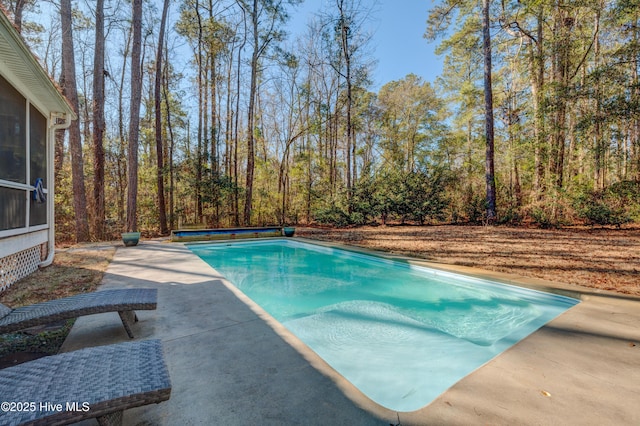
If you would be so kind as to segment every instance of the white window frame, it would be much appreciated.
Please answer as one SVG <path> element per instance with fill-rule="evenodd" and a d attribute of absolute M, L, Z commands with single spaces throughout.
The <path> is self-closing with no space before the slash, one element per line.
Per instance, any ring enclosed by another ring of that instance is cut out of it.
<path fill-rule="evenodd" d="M 0 187 L 24 191 L 26 207 L 25 214 L 25 227 L 6 230 L 0 230 L 0 238 L 26 234 L 49 228 L 51 221 L 49 203 L 54 202 L 47 195 L 47 218 L 45 224 L 30 226 L 30 209 L 31 205 L 30 200 L 35 187 L 29 184 L 19 183 L 0 179 Z M 26 118 L 25 129 L 25 138 L 26 156 L 25 161 L 26 165 L 25 172 L 25 182 L 30 182 L 31 162 L 30 153 L 31 155 L 31 114 L 30 107 L 33 106 L 45 119 L 45 134 L 46 142 L 45 147 L 47 160 L 46 163 L 47 170 L 51 165 L 49 159 L 49 145 L 51 142 L 49 136 L 49 118 L 34 104 L 17 87 L 13 86 L 25 99 Z M 48 195 L 48 187 L 44 188 L 43 192 Z M 47 187 L 53 184 L 47 180 Z M 10 81 L 6 80 L 10 85 Z"/>

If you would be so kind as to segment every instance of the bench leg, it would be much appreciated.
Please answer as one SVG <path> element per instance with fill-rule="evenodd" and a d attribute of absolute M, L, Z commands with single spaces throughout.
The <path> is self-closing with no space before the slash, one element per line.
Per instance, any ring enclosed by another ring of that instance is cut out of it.
<path fill-rule="evenodd" d="M 122 321 L 124 327 L 127 333 L 130 338 L 134 338 L 134 336 L 131 327 L 133 323 L 139 321 L 134 311 L 120 311 L 118 312 Z"/>
<path fill-rule="evenodd" d="M 123 411 L 119 411 L 117 412 L 98 417 L 97 419 L 99 426 L 121 426 L 123 417 Z"/>

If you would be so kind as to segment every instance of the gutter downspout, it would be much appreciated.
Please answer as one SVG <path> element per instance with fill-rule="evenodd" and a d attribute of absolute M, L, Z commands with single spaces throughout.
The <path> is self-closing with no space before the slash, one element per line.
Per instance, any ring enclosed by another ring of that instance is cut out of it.
<path fill-rule="evenodd" d="M 72 114 L 66 113 L 60 113 L 52 112 L 50 115 L 50 123 L 49 127 L 47 160 L 48 164 L 48 175 L 47 179 L 49 183 L 47 195 L 48 220 L 49 224 L 48 233 L 48 257 L 37 265 L 41 268 L 51 265 L 54 259 L 55 253 L 55 216 L 54 197 L 55 175 L 53 160 L 55 153 L 55 131 L 69 128 L 74 118 Z M 58 119 L 64 120 L 62 123 L 56 124 Z"/>

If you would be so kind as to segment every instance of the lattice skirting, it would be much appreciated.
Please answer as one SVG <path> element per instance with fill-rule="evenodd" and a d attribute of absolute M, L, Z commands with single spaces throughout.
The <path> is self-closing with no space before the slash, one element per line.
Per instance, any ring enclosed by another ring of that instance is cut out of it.
<path fill-rule="evenodd" d="M 4 290 L 11 286 L 13 283 L 37 270 L 42 258 L 42 247 L 39 245 L 0 259 L 0 291 Z"/>

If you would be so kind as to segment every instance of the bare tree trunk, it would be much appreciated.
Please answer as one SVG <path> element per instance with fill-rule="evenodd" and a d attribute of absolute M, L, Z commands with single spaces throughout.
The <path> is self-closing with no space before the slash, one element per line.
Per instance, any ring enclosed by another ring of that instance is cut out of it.
<path fill-rule="evenodd" d="M 310 135 L 307 135 L 307 165 L 306 198 L 306 214 L 305 216 L 306 224 L 311 224 L 311 209 L 312 199 L 313 177 L 312 173 L 313 157 L 313 152 L 311 148 L 311 139 Z"/>
<path fill-rule="evenodd" d="M 209 103 L 209 99 L 208 95 L 209 87 L 208 71 L 209 67 L 209 56 L 205 49 L 201 62 L 202 67 L 200 71 L 202 74 L 201 83 L 202 81 L 201 94 L 202 103 L 199 108 L 202 118 L 202 127 L 199 131 L 202 140 L 201 151 L 201 177 L 198 181 L 200 186 L 200 203 L 199 222 L 206 223 L 208 222 L 205 216 L 205 209 L 204 201 L 206 193 L 209 189 L 208 183 L 210 179 L 209 154 L 209 111 L 208 107 Z M 210 197 L 206 196 L 207 200 Z"/>
<path fill-rule="evenodd" d="M 93 85 L 93 139 L 94 171 L 93 194 L 95 206 L 95 210 L 93 218 L 93 230 L 95 237 L 99 240 L 104 240 L 105 208 L 105 153 L 103 143 L 105 126 L 104 107 L 105 86 L 104 51 L 105 42 L 104 31 L 104 0 L 97 0 L 95 14 L 95 39 Z"/>
<path fill-rule="evenodd" d="M 236 90 L 236 99 L 234 123 L 234 141 L 233 158 L 234 194 L 233 211 L 234 209 L 234 226 L 240 226 L 239 197 L 239 187 L 238 164 L 239 160 L 238 156 L 239 144 L 239 127 L 240 105 L 241 72 L 241 53 L 243 50 L 247 40 L 246 15 L 245 9 L 241 7 L 244 25 L 243 40 L 238 50 L 237 61 Z"/>
<path fill-rule="evenodd" d="M 65 130 L 59 130 L 55 132 L 55 142 L 54 165 L 54 179 L 56 183 L 56 186 L 58 186 L 60 177 L 60 173 L 64 164 L 64 148 Z M 64 87 L 62 83 L 60 87 Z"/>
<path fill-rule="evenodd" d="M 594 152 L 595 156 L 594 161 L 595 165 L 594 169 L 594 188 L 599 189 L 604 189 L 605 185 L 605 162 L 604 158 L 606 149 L 602 129 L 601 120 L 603 115 L 602 106 L 602 91 L 600 74 L 596 73 L 595 90 L 595 100 L 596 104 L 595 109 L 594 138 Z M 594 65 L 597 70 L 600 65 L 600 37 L 597 35 L 594 42 Z M 596 20 L 595 27 L 599 29 L 600 13 L 600 9 L 596 9 Z"/>
<path fill-rule="evenodd" d="M 496 220 L 496 192 L 495 181 L 494 158 L 494 128 L 493 105 L 492 81 L 491 46 L 489 11 L 489 0 L 483 0 L 482 5 L 483 55 L 484 53 L 484 84 L 485 118 L 486 153 L 485 166 L 486 190 L 486 218 L 488 223 L 494 223 Z"/>
<path fill-rule="evenodd" d="M 165 102 L 167 126 L 169 134 L 168 161 L 169 181 L 169 223 L 171 228 L 174 229 L 176 225 L 175 220 L 175 203 L 174 199 L 175 183 L 173 157 L 175 148 L 175 141 L 171 118 L 171 110 L 169 102 L 168 89 L 168 75 L 166 75 L 165 75 L 163 87 L 164 95 L 166 102 Z M 167 74 L 167 68 L 165 65 L 164 69 L 166 74 Z"/>
<path fill-rule="evenodd" d="M 212 220 L 215 227 L 219 227 L 219 211 L 220 207 L 219 184 L 219 168 L 217 132 L 218 122 L 216 91 L 217 87 L 217 79 L 216 60 L 215 53 L 211 53 L 210 76 L 210 89 L 208 93 L 210 94 L 210 151 L 211 173 L 210 179 L 211 197 L 213 205 L 213 216 Z"/>
<path fill-rule="evenodd" d="M 127 137 L 124 125 L 124 102 L 123 97 L 124 93 L 124 85 L 126 74 L 126 64 L 131 44 L 132 31 L 129 29 L 123 55 L 122 71 L 120 75 L 118 87 L 118 130 L 119 134 L 117 158 L 118 194 L 117 204 L 118 216 L 118 223 L 126 230 L 125 205 L 125 195 L 127 187 L 127 174 L 126 156 L 125 154 L 127 142 Z"/>
<path fill-rule="evenodd" d="M 202 46 L 203 42 L 202 27 L 202 22 L 199 7 L 201 6 L 197 0 L 195 6 L 195 11 L 198 22 L 197 61 L 198 67 L 197 81 L 198 91 L 198 113 L 197 148 L 196 171 L 196 178 L 195 199 L 196 205 L 194 222 L 199 223 L 203 215 L 202 198 L 201 190 L 202 192 L 203 168 L 203 149 L 202 145 L 203 135 L 203 103 L 204 91 L 203 87 L 204 81 L 202 77 L 203 69 L 203 57 Z"/>
<path fill-rule="evenodd" d="M 312 173 L 313 157 L 313 152 L 311 148 L 311 143 L 312 135 L 310 131 L 307 131 L 304 136 L 306 142 L 303 149 L 306 150 L 307 168 L 306 172 L 307 172 L 305 201 L 305 220 L 308 225 L 311 220 L 311 194 L 313 182 L 312 181 L 313 177 Z M 305 103 L 305 122 L 308 128 L 311 128 L 311 119 L 310 115 L 311 103 L 309 99 Z M 310 81 L 308 86 L 311 87 Z M 306 97 L 310 97 L 308 93 Z"/>
<path fill-rule="evenodd" d="M 640 120 L 637 115 L 633 118 L 632 125 L 630 147 L 630 171 L 632 171 L 635 165 L 635 174 L 631 175 L 634 176 L 636 181 L 640 183 Z M 640 80 L 638 71 L 639 61 L 638 52 L 636 52 L 633 57 L 634 58 L 631 62 L 632 70 L 632 82 L 634 89 L 632 92 L 632 100 L 636 105 L 640 100 Z M 638 47 L 639 36 L 638 32 L 639 26 L 639 22 L 637 8 L 636 11 L 633 28 L 634 29 L 633 38 L 633 45 Z"/>
<path fill-rule="evenodd" d="M 349 44 L 350 34 L 350 28 L 349 17 L 345 15 L 344 4 L 344 0 L 338 0 L 337 5 L 340 15 L 341 47 L 345 62 L 345 77 L 347 88 L 346 119 L 346 132 L 347 136 L 346 147 L 346 173 L 347 197 L 351 199 L 351 190 L 354 182 L 352 182 L 352 138 L 353 134 L 352 129 L 352 121 L 351 117 L 352 111 L 352 92 L 351 69 L 351 53 Z M 355 157 L 354 162 L 355 165 Z"/>
<path fill-rule="evenodd" d="M 554 81 L 557 85 L 556 102 L 554 109 L 553 125 L 551 141 L 550 170 L 554 183 L 556 189 L 561 189 L 563 185 L 564 177 L 566 130 L 566 118 L 568 99 L 568 95 L 567 91 L 568 87 L 570 60 L 570 31 L 574 24 L 573 19 L 566 14 L 564 2 L 559 0 L 556 8 L 554 22 L 554 32 L 557 38 L 555 41 L 556 47 L 552 64 Z"/>
<path fill-rule="evenodd" d="M 233 150 L 233 114 L 231 93 L 232 81 L 232 72 L 234 63 L 233 58 L 235 54 L 234 52 L 235 44 L 230 47 L 227 71 L 226 82 L 227 86 L 225 108 L 226 108 L 225 139 L 225 173 L 230 179 L 232 176 L 232 162 L 233 158 L 232 154 Z M 229 217 L 234 214 L 234 199 L 227 193 L 227 202 L 226 217 Z"/>
<path fill-rule="evenodd" d="M 259 21 L 258 12 L 258 0 L 253 0 L 251 16 L 253 41 L 253 49 L 251 63 L 251 72 L 247 130 L 247 155 L 246 178 L 246 187 L 244 213 L 243 220 L 245 225 L 251 225 L 251 219 L 255 158 L 254 121 L 257 82 L 259 51 L 259 30 L 258 25 Z"/>
<path fill-rule="evenodd" d="M 163 47 L 167 14 L 169 4 L 169 0 L 164 0 L 158 43 L 156 60 L 155 89 L 155 134 L 156 146 L 157 168 L 157 188 L 160 234 L 164 235 L 168 234 L 164 181 L 164 155 L 162 133 L 161 92 L 163 52 Z"/>
<path fill-rule="evenodd" d="M 55 132 L 54 160 L 54 179 L 57 188 L 60 183 L 60 173 L 62 170 L 64 163 L 64 157 L 65 151 L 64 146 L 65 134 L 65 130 L 59 130 Z M 65 88 L 64 74 L 65 76 L 64 65 L 64 61 L 62 61 L 61 68 L 61 73 L 59 83 L 61 88 Z"/>
<path fill-rule="evenodd" d="M 89 240 L 89 228 L 87 214 L 86 189 L 85 190 L 82 150 L 81 135 L 79 124 L 76 119 L 69 128 L 69 143 L 72 165 L 72 174 L 76 228 L 76 242 L 85 242 Z M 76 84 L 74 49 L 73 45 L 71 0 L 61 0 L 60 5 L 64 71 L 65 72 L 63 92 L 71 104 L 77 115 L 79 111 L 79 105 Z"/>
<path fill-rule="evenodd" d="M 133 20 L 132 25 L 133 37 L 131 59 L 131 88 L 130 119 L 128 151 L 128 185 L 127 208 L 127 231 L 132 232 L 137 231 L 137 203 L 138 181 L 138 146 L 141 96 L 142 86 L 141 61 L 142 27 L 142 0 L 133 0 L 132 11 Z"/>
<path fill-rule="evenodd" d="M 547 154 L 546 143 L 544 136 L 544 114 L 542 104 L 544 80 L 543 38 L 543 21 L 542 6 L 539 6 L 539 11 L 537 15 L 537 36 L 535 41 L 531 48 L 530 55 L 532 91 L 534 114 L 535 157 L 534 189 L 537 199 L 541 199 L 545 189 L 545 163 Z"/>
<path fill-rule="evenodd" d="M 24 8 L 28 2 L 28 0 L 16 0 L 14 10 L 14 24 L 19 33 L 20 32 L 22 31 L 22 27 L 23 15 Z"/>

